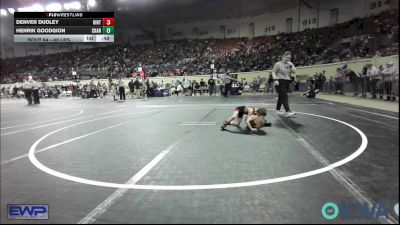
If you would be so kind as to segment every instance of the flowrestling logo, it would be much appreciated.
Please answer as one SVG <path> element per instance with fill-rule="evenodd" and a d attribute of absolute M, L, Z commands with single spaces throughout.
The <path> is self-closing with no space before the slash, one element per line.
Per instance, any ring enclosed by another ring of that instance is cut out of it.
<path fill-rule="evenodd" d="M 352 219 L 356 219 L 375 220 L 383 218 L 385 219 L 389 219 L 389 211 L 385 204 L 381 203 L 377 203 L 370 206 L 368 203 L 354 203 L 348 202 L 337 204 L 333 202 L 329 202 L 322 205 L 321 213 L 324 218 L 328 220 L 333 220 L 339 217 L 342 220 Z M 394 207 L 394 211 L 398 216 L 398 202 Z"/>
<path fill-rule="evenodd" d="M 23 205 L 11 204 L 6 206 L 8 206 L 8 219 L 11 220 L 46 220 L 48 219 L 48 215 L 49 209 L 48 205 Z"/>

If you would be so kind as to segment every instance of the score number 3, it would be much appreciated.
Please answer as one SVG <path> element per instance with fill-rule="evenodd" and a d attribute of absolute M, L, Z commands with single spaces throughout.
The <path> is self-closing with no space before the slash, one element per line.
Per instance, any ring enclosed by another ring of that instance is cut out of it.
<path fill-rule="evenodd" d="M 103 18 L 103 26 L 114 26 L 114 18 Z"/>

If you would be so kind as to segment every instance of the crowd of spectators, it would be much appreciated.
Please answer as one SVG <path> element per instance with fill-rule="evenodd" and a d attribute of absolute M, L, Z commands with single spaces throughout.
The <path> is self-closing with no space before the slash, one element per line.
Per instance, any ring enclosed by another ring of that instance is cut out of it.
<path fill-rule="evenodd" d="M 43 55 L 23 57 L 1 60 L 1 83 L 14 83 L 29 75 L 40 81 L 69 80 L 77 79 L 72 75 L 72 71 L 76 71 L 80 79 L 88 79 L 95 77 L 102 79 L 109 77 L 130 77 L 141 67 L 146 76 L 171 76 L 212 74 L 213 72 L 224 73 L 228 70 L 232 72 L 240 72 L 257 71 L 271 69 L 275 62 L 279 61 L 282 51 L 292 51 L 293 62 L 296 66 L 304 66 L 342 61 L 347 60 L 372 57 L 378 53 L 382 56 L 398 54 L 398 10 L 390 10 L 365 18 L 357 18 L 341 24 L 315 29 L 308 29 L 304 31 L 295 33 L 281 33 L 277 35 L 257 37 L 252 39 L 246 38 L 218 39 L 177 40 L 157 42 L 150 45 L 136 46 L 115 44 L 107 46 L 49 55 Z"/>
<path fill-rule="evenodd" d="M 321 63 L 335 62 L 365 58 L 370 58 L 376 55 L 384 56 L 398 54 L 399 47 L 398 46 L 398 11 L 394 10 L 389 10 L 374 16 L 363 18 L 356 18 L 343 24 L 338 31 L 340 34 L 341 40 L 338 44 L 330 46 L 325 50 L 324 58 Z"/>
<path fill-rule="evenodd" d="M 147 97 L 160 97 L 178 95 L 188 96 L 203 95 L 224 95 L 226 84 L 223 78 L 225 75 L 219 75 L 215 78 L 212 74 L 208 79 L 190 80 L 186 78 L 171 80 L 169 82 L 159 81 L 160 82 L 148 79 L 132 79 L 128 82 L 123 82 L 122 86 L 127 89 L 127 93 L 128 97 L 139 99 Z M 101 82 L 92 78 L 90 82 L 85 84 L 78 82 L 74 82 L 67 85 L 48 85 L 44 82 L 39 82 L 39 94 L 40 98 L 44 98 L 75 97 L 87 99 L 92 98 L 102 98 L 106 96 L 113 96 L 116 101 L 120 93 L 119 79 L 111 79 L 107 82 Z M 231 85 L 236 92 L 228 94 L 239 94 L 244 90 L 246 86 L 253 92 L 259 91 L 260 84 L 266 82 L 267 79 L 258 77 L 253 80 L 248 82 L 245 77 L 240 80 L 232 80 Z M 4 86 L 0 90 L 1 98 L 24 98 L 23 81 Z"/>
<path fill-rule="evenodd" d="M 323 92 L 342 95 L 346 92 L 351 92 L 355 96 L 376 98 L 383 99 L 386 95 L 386 101 L 395 101 L 398 94 L 398 72 L 392 60 L 382 65 L 376 66 L 370 63 L 365 64 L 362 71 L 354 71 L 347 68 L 347 64 L 342 64 L 337 67 L 336 74 L 327 75 L 324 70 L 318 73 L 316 72 L 306 80 L 305 85 L 311 90 L 318 92 Z M 178 95 L 188 96 L 203 95 L 223 95 L 226 91 L 226 81 L 223 74 L 215 74 L 207 78 L 201 78 L 200 81 L 190 80 L 185 77 L 167 82 L 136 78 L 122 83 L 122 87 L 127 88 L 128 97 L 135 98 L 160 97 Z M 40 98 L 76 97 L 83 98 L 102 98 L 108 95 L 114 96 L 114 100 L 117 100 L 121 89 L 120 79 L 114 79 L 110 78 L 108 82 L 104 83 L 100 83 L 100 81 L 93 79 L 87 84 L 82 84 L 79 82 L 74 82 L 67 85 L 54 85 L 50 86 L 42 81 L 39 86 L 39 92 Z M 271 73 L 268 78 L 259 76 L 251 81 L 247 81 L 245 77 L 239 79 L 233 79 L 230 83 L 229 94 L 234 95 L 240 94 L 246 92 L 259 92 L 276 94 Z M 0 90 L 1 98 L 24 98 L 23 82 L 18 82 L 7 86 L 3 86 Z M 304 91 L 304 86 L 302 91 L 299 87 L 305 84 L 300 81 L 298 76 L 292 78 L 293 81 L 290 86 L 290 92 Z M 347 84 L 347 90 L 344 89 Z"/>

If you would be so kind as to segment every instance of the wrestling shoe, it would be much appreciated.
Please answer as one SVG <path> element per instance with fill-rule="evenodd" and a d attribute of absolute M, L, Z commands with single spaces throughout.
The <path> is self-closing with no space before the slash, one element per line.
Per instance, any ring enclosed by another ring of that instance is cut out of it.
<path fill-rule="evenodd" d="M 285 112 L 284 116 L 286 117 L 290 117 L 296 114 L 295 112 L 289 111 L 287 112 Z"/>

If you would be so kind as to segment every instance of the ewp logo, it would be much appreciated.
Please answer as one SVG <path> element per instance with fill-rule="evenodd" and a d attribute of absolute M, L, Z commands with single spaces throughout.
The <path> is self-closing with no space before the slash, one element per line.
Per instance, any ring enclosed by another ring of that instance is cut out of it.
<path fill-rule="evenodd" d="M 17 219 L 24 220 L 47 220 L 48 218 L 48 205 L 8 205 L 8 219 L 11 220 L 19 220 Z"/>

